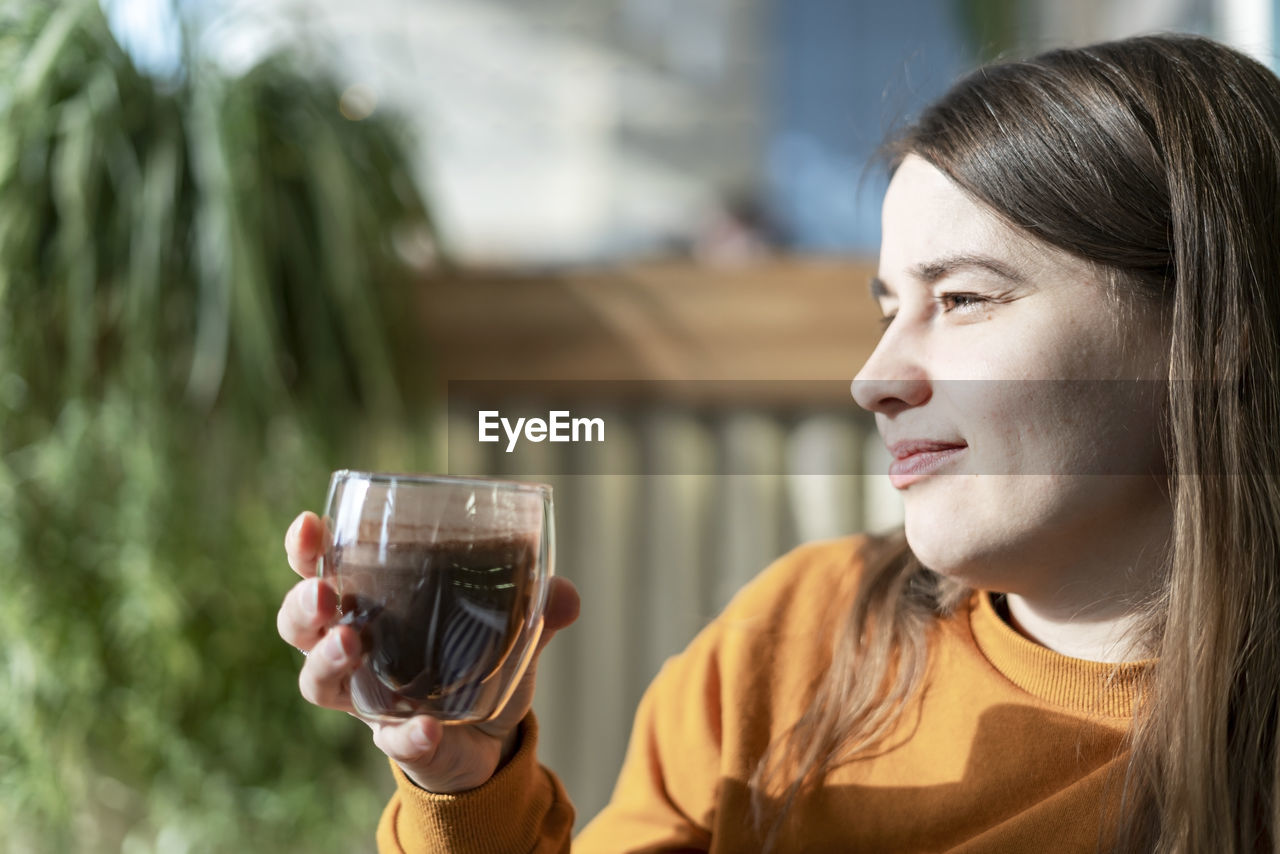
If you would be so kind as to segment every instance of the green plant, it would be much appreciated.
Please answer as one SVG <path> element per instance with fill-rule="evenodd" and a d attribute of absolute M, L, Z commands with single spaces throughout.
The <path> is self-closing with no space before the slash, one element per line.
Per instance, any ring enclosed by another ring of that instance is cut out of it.
<path fill-rule="evenodd" d="M 279 54 L 234 77 L 192 58 L 182 80 L 158 81 L 138 72 L 115 41 L 96 2 L 5 3 L 0 10 L 0 387 L 0 840 L 20 851 L 313 851 L 366 849 L 384 792 L 372 781 L 366 731 L 348 718 L 308 707 L 295 692 L 299 657 L 275 636 L 274 613 L 291 580 L 280 539 L 294 513 L 321 500 L 328 470 L 341 465 L 418 465 L 425 445 L 412 438 L 419 410 L 408 348 L 414 344 L 411 275 L 391 246 L 397 232 L 431 230 L 431 219 L 406 166 L 409 140 L 401 126 L 381 114 L 353 123 L 338 114 L 338 87 Z"/>

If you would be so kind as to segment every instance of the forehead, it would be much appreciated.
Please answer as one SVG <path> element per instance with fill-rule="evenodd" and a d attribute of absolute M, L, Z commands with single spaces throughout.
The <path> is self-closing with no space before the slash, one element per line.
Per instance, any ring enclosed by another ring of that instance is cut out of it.
<path fill-rule="evenodd" d="M 885 196 L 882 213 L 881 275 L 887 280 L 914 266 L 951 255 L 982 253 L 1006 261 L 1028 275 L 1063 273 L 1074 275 L 1094 272 L 1088 263 L 1040 241 L 1000 219 L 989 207 L 975 200 L 932 164 L 916 155 L 908 155 L 895 172 Z"/>

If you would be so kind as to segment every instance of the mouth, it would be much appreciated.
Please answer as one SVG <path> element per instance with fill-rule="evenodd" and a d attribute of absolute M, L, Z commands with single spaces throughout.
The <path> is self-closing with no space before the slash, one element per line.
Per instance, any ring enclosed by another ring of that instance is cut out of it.
<path fill-rule="evenodd" d="M 895 459 L 889 467 L 888 473 L 891 484 L 899 490 L 905 489 L 915 482 L 939 471 L 951 463 L 967 450 L 967 443 L 930 440 L 906 440 L 896 443 L 889 448 Z"/>

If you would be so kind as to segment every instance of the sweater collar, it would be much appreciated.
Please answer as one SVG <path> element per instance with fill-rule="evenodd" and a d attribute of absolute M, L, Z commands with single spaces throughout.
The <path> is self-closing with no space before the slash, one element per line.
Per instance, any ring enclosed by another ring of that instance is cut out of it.
<path fill-rule="evenodd" d="M 990 591 L 977 591 L 971 601 L 970 624 L 978 648 L 993 666 L 1016 686 L 1046 702 L 1080 712 L 1116 718 L 1131 718 L 1156 658 L 1117 664 L 1072 658 L 1037 644 L 1017 632 L 996 612 Z"/>

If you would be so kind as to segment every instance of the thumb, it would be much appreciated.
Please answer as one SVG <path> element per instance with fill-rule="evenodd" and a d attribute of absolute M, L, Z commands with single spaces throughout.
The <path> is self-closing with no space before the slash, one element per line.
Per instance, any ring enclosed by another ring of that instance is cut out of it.
<path fill-rule="evenodd" d="M 441 722 L 428 716 L 420 716 L 395 724 L 379 724 L 374 726 L 374 743 L 388 756 L 397 762 L 406 775 L 419 787 L 438 794 L 448 794 L 474 789 L 488 780 L 498 768 L 502 742 L 474 726 L 443 726 Z"/>

